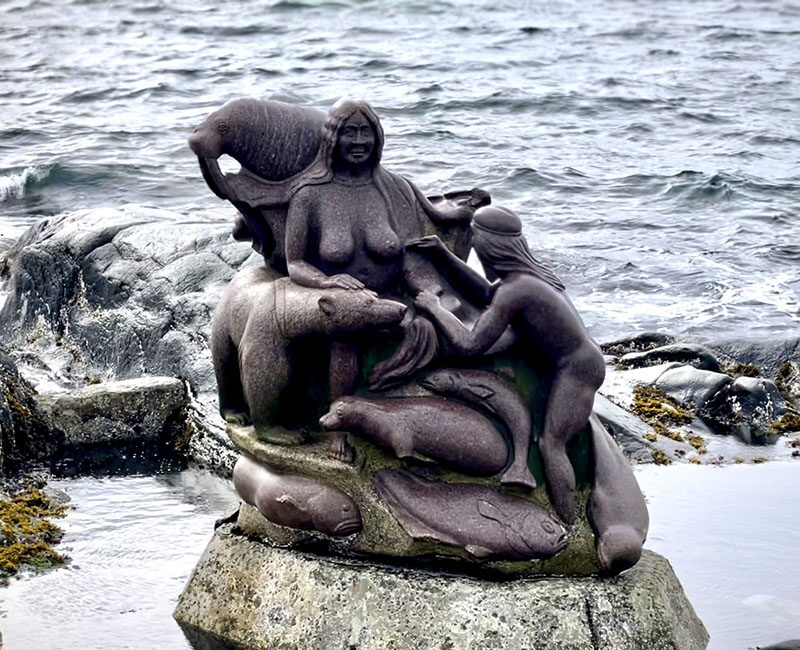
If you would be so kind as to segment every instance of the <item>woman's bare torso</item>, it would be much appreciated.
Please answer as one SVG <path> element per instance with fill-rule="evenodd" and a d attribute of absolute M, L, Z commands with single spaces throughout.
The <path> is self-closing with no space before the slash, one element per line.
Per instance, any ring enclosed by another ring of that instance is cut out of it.
<path fill-rule="evenodd" d="M 307 237 L 305 261 L 315 266 L 326 275 L 345 273 L 358 279 L 368 287 L 382 294 L 398 292 L 402 276 L 402 263 L 403 243 L 390 224 L 388 210 L 383 197 L 372 180 L 360 183 L 334 181 L 329 183 L 303 188 L 305 203 L 308 207 Z"/>

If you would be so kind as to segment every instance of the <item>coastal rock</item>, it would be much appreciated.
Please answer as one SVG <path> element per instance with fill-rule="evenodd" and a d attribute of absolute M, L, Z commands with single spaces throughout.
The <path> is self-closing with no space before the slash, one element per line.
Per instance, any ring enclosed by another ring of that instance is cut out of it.
<path fill-rule="evenodd" d="M 175 437 L 185 429 L 185 411 L 190 401 L 184 384 L 180 379 L 169 377 L 146 377 L 92 385 L 65 393 L 35 396 L 35 401 L 48 420 L 52 428 L 63 433 L 63 442 L 68 445 L 118 445 L 138 442 L 152 444 L 174 441 Z"/>
<path fill-rule="evenodd" d="M 678 362 L 698 369 L 721 373 L 722 369 L 719 362 L 711 351 L 703 345 L 687 343 L 681 343 L 657 347 L 641 352 L 628 353 L 621 357 L 619 365 L 626 368 L 636 368 L 656 365 L 669 362 Z"/>
<path fill-rule="evenodd" d="M 23 469 L 28 464 L 51 457 L 60 447 L 64 438 L 49 426 L 37 405 L 35 391 L 31 385 L 21 377 L 12 359 L 0 350 L 0 477 Z"/>
<path fill-rule="evenodd" d="M 190 414 L 195 432 L 189 444 L 190 455 L 201 464 L 229 474 L 235 457 L 224 436 L 224 424 L 216 411 L 216 392 L 209 341 L 213 311 L 223 291 L 238 269 L 247 264 L 261 264 L 261 258 L 247 245 L 232 240 L 229 222 L 208 222 L 165 211 L 130 205 L 115 209 L 83 210 L 42 220 L 29 229 L 4 256 L 8 297 L 0 313 L 0 326 L 36 375 L 57 388 L 73 388 L 85 385 L 87 379 L 124 379 L 150 375 L 182 376 L 188 381 L 196 400 Z"/>
<path fill-rule="evenodd" d="M 682 458 L 692 450 L 688 444 L 674 441 L 668 438 L 658 437 L 653 428 L 634 415 L 598 393 L 595 398 L 594 413 L 606 429 L 612 434 L 627 458 L 638 463 L 651 463 L 662 454 L 672 460 Z"/>
<path fill-rule="evenodd" d="M 784 398 L 795 408 L 800 409 L 800 363 L 793 361 L 788 361 L 780 366 L 775 378 L 775 383 Z"/>
<path fill-rule="evenodd" d="M 761 368 L 765 376 L 774 377 L 783 363 L 787 361 L 794 361 L 800 363 L 800 337 L 795 336 L 782 339 L 775 338 L 754 340 L 732 340 L 720 342 L 708 343 L 709 347 L 720 356 L 725 355 L 741 363 L 752 364 Z"/>
<path fill-rule="evenodd" d="M 731 383 L 733 379 L 723 373 L 700 369 L 687 365 L 668 369 L 657 378 L 652 384 L 661 389 L 669 395 L 680 402 L 698 407 L 703 405 L 714 395 L 724 387 Z"/>
<path fill-rule="evenodd" d="M 667 334 L 651 332 L 639 333 L 609 342 L 603 343 L 600 346 L 604 354 L 616 357 L 620 357 L 629 353 L 640 352 L 667 345 L 673 343 L 675 338 Z"/>
<path fill-rule="evenodd" d="M 639 564 L 614 579 L 586 578 L 551 578 L 532 580 L 490 581 L 460 575 L 414 570 L 350 560 L 346 562 L 274 548 L 235 532 L 231 523 L 219 526 L 180 598 L 174 615 L 195 647 L 206 647 L 210 636 L 255 649 L 357 648 L 361 650 L 458 650 L 520 648 L 531 650 L 672 650 L 703 650 L 709 637 L 666 559 L 646 550 Z"/>
<path fill-rule="evenodd" d="M 252 249 L 231 239 L 229 224 L 189 220 L 179 214 L 133 206 L 116 209 L 83 210 L 40 221 L 27 231 L 5 255 L 9 295 L 0 315 L 0 323 L 10 340 L 29 347 L 41 339 L 66 352 L 62 367 L 57 369 L 65 379 L 98 376 L 129 378 L 147 374 L 185 377 L 195 391 L 215 389 L 209 345 L 212 312 L 224 287 L 250 256 Z"/>
<path fill-rule="evenodd" d="M 787 410 L 786 404 L 776 385 L 771 381 L 761 378 L 739 377 L 735 381 L 725 384 L 699 407 L 698 414 L 718 432 L 736 435 L 745 442 L 757 444 L 771 444 L 777 441 L 779 435 L 770 429 L 773 422 L 779 420 Z"/>

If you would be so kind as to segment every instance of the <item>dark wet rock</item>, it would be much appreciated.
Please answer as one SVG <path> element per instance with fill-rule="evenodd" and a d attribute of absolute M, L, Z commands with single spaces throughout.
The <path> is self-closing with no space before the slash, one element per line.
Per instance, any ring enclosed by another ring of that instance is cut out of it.
<path fill-rule="evenodd" d="M 35 400 L 53 428 L 63 433 L 64 443 L 68 445 L 117 445 L 138 442 L 161 444 L 175 441 L 186 430 L 186 409 L 190 403 L 186 387 L 180 379 L 169 377 L 145 377 L 141 378 L 103 383 L 60 394 L 36 395 Z"/>
<path fill-rule="evenodd" d="M 128 378 L 147 374 L 185 377 L 194 390 L 213 390 L 214 382 L 208 342 L 212 312 L 224 287 L 251 254 L 250 247 L 232 241 L 228 224 L 191 221 L 177 214 L 125 205 L 122 209 L 101 209 L 76 212 L 41 221 L 24 234 L 6 256 L 9 296 L 0 314 L 0 324 L 11 340 L 23 343 L 45 331 L 59 347 L 68 348 L 73 359 L 64 369 L 66 376 L 84 374 Z"/>
<path fill-rule="evenodd" d="M 787 405 L 774 382 L 761 378 L 740 377 L 733 381 L 724 385 L 699 407 L 698 413 L 716 432 L 736 435 L 745 442 L 757 444 L 771 444 L 777 441 L 779 434 L 770 426 L 787 412 Z"/>
<path fill-rule="evenodd" d="M 717 359 L 709 349 L 702 345 L 686 343 L 678 343 L 654 348 L 646 351 L 629 353 L 622 356 L 619 362 L 620 366 L 626 368 L 635 368 L 651 366 L 669 362 L 679 362 L 700 369 L 720 373 L 722 369 Z"/>
<path fill-rule="evenodd" d="M 775 378 L 775 383 L 784 398 L 795 408 L 800 409 L 800 363 L 793 361 L 788 361 L 780 366 Z"/>
<path fill-rule="evenodd" d="M 604 354 L 617 357 L 630 353 L 636 352 L 640 352 L 667 345 L 673 343 L 675 338 L 667 334 L 648 332 L 631 335 L 614 341 L 603 343 L 600 346 Z"/>
<path fill-rule="evenodd" d="M 655 380 L 654 385 L 663 390 L 669 395 L 680 402 L 697 406 L 703 406 L 714 394 L 733 381 L 730 377 L 721 373 L 695 368 L 691 366 L 678 366 L 666 370 Z"/>
<path fill-rule="evenodd" d="M 764 376 L 774 377 L 782 365 L 787 361 L 794 361 L 800 363 L 800 337 L 795 336 L 782 339 L 769 339 L 746 341 L 736 340 L 708 343 L 709 347 L 720 356 L 724 355 L 740 363 L 756 365 L 762 369 Z"/>
<path fill-rule="evenodd" d="M 192 415 L 196 432 L 189 444 L 190 455 L 202 465 L 229 473 L 234 459 L 224 435 L 224 425 L 216 412 L 216 391 L 209 344 L 212 315 L 220 296 L 237 270 L 247 263 L 262 263 L 249 246 L 232 240 L 229 224 L 191 220 L 179 214 L 127 205 L 119 209 L 99 209 L 74 212 L 38 222 L 5 254 L 8 298 L 0 314 L 0 324 L 9 342 L 24 352 L 26 367 L 64 387 L 83 386 L 88 378 L 128 379 L 150 374 L 185 377 L 197 401 Z"/>
<path fill-rule="evenodd" d="M 767 646 L 759 646 L 757 650 L 800 650 L 800 639 L 791 640 L 785 641 Z"/>
<path fill-rule="evenodd" d="M 20 376 L 16 366 L 9 356 L 0 350 L 0 476 L 17 472 L 34 462 L 46 459 L 58 450 L 62 442 L 62 437 L 51 429 L 37 406 L 34 388 Z"/>

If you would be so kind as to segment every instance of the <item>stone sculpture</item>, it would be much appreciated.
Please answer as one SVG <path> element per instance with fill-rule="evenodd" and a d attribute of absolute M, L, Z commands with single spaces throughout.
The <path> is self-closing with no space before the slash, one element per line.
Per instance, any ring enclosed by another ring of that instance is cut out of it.
<path fill-rule="evenodd" d="M 302 476 L 277 474 L 243 454 L 234 466 L 233 477 L 234 486 L 245 502 L 256 507 L 268 519 L 274 523 L 292 528 L 317 531 L 332 536 L 346 536 L 359 531 L 362 525 L 360 513 L 354 501 L 346 494 L 319 481 Z"/>
<path fill-rule="evenodd" d="M 486 352 L 497 342 L 510 325 L 525 340 L 529 354 L 550 358 L 554 371 L 545 413 L 545 422 L 539 444 L 551 499 L 560 517 L 569 524 L 574 520 L 575 476 L 566 452 L 566 444 L 589 420 L 596 390 L 603 384 L 605 365 L 599 346 L 591 339 L 575 309 L 564 292 L 564 286 L 554 274 L 532 256 L 522 235 L 520 219 L 507 209 L 486 206 L 476 211 L 473 221 L 473 246 L 488 276 L 497 280 L 490 284 L 434 240 L 415 241 L 414 246 L 435 246 L 442 254 L 440 258 L 455 270 L 460 270 L 483 294 L 485 310 L 470 331 L 429 292 L 421 292 L 415 303 L 433 317 L 450 345 L 466 357 Z"/>
<path fill-rule="evenodd" d="M 491 206 L 488 194 L 480 189 L 426 197 L 413 183 L 381 165 L 385 134 L 376 113 L 365 101 L 341 100 L 325 115 L 315 110 L 256 100 L 237 100 L 211 115 L 189 139 L 210 188 L 241 211 L 233 236 L 251 242 L 266 264 L 239 272 L 218 307 L 213 322 L 212 351 L 222 413 L 233 441 L 244 452 L 234 470 L 234 483 L 244 501 L 238 522 L 244 532 L 290 546 L 328 538 L 330 552 L 404 557 L 407 563 L 439 557 L 506 574 L 620 572 L 638 560 L 647 530 L 647 512 L 633 475 L 608 434 L 589 419 L 594 396 L 605 375 L 602 355 L 588 334 L 557 276 L 530 254 L 518 217 L 506 209 Z M 223 175 L 217 159 L 224 154 L 236 159 L 243 169 Z M 465 263 L 471 248 L 478 254 L 486 276 Z"/>
<path fill-rule="evenodd" d="M 420 384 L 438 394 L 456 397 L 464 400 L 479 409 L 488 411 L 497 417 L 507 428 L 512 442 L 513 461 L 500 479 L 500 484 L 517 485 L 533 489 L 537 483 L 529 468 L 528 459 L 533 433 L 529 410 L 518 392 L 505 381 L 490 372 L 461 369 L 442 369 L 427 375 Z"/>
<path fill-rule="evenodd" d="M 470 474 L 495 474 L 505 467 L 508 455 L 505 441 L 495 426 L 476 410 L 447 400 L 429 397 L 413 397 L 369 399 L 361 397 L 343 397 L 334 402 L 329 412 L 319 421 L 324 430 L 346 430 L 380 446 L 390 448 L 399 459 L 407 459 L 419 454 Z"/>
<path fill-rule="evenodd" d="M 477 558 L 496 556 L 522 560 L 554 556 L 566 547 L 566 534 L 559 519 L 540 506 L 527 500 L 504 494 L 483 486 L 463 484 L 450 484 L 425 480 L 405 470 L 379 472 L 374 479 L 376 487 L 406 531 L 414 538 L 430 538 L 461 547 Z M 448 508 L 441 508 L 445 502 Z"/>

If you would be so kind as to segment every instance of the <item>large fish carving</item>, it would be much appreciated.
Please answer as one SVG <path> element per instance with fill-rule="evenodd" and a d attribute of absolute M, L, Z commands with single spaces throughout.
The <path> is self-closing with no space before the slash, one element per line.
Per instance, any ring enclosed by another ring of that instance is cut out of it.
<path fill-rule="evenodd" d="M 481 559 L 492 557 L 519 560 L 551 558 L 566 548 L 566 534 L 559 520 L 539 505 L 521 498 L 503 494 L 487 487 L 468 484 L 455 484 L 430 481 L 405 470 L 386 470 L 375 474 L 374 485 L 406 532 L 414 539 L 430 539 L 463 548 L 474 557 Z"/>

